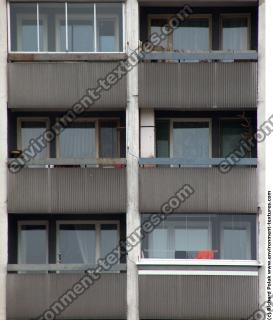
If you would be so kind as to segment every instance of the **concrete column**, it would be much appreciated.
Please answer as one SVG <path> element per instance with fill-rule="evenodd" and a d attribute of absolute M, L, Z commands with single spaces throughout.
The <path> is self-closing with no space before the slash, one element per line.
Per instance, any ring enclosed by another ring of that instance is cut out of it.
<path fill-rule="evenodd" d="M 127 79 L 127 99 L 126 122 L 127 156 L 127 214 L 126 218 L 127 224 L 127 236 L 129 236 L 134 230 L 140 226 L 139 199 L 139 168 L 138 164 L 139 154 L 139 120 L 138 97 L 138 68 L 136 65 L 132 70 L 128 72 Z M 127 260 L 127 319 L 132 320 L 139 320 L 139 298 L 137 262 L 140 256 L 140 244 L 138 244 L 128 253 Z M 126 0 L 126 48 L 128 55 L 134 50 L 138 49 L 139 37 L 139 17 L 138 0 Z"/>
<path fill-rule="evenodd" d="M 267 240 L 266 233 L 266 210 L 265 201 L 266 197 L 265 184 L 265 143 L 258 143 L 258 163 L 257 167 L 258 179 L 258 207 L 259 211 L 258 220 L 258 240 L 259 246 L 258 255 L 258 259 L 263 265 L 259 270 L 259 304 L 262 305 L 266 300 L 266 246 Z M 259 25 L 258 48 L 258 101 L 257 126 L 258 128 L 263 124 L 266 119 L 265 94 L 265 4 L 264 0 L 260 0 L 259 7 Z"/>
<path fill-rule="evenodd" d="M 0 320 L 6 320 L 6 284 L 7 262 L 7 33 L 6 0 L 0 0 L 0 76 Z"/>
<path fill-rule="evenodd" d="M 140 135 L 140 143 L 141 157 L 144 158 L 151 158 L 155 157 L 155 117 L 154 110 L 152 109 L 140 109 L 140 126 L 141 130 Z"/>

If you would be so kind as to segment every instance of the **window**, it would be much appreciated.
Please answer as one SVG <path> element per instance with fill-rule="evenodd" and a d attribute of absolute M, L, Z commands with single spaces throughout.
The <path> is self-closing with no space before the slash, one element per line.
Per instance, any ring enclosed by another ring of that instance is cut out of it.
<path fill-rule="evenodd" d="M 182 21 L 180 26 L 174 30 L 173 34 L 171 34 L 158 45 L 157 50 L 190 51 L 207 51 L 211 49 L 211 41 L 210 36 L 211 22 L 210 16 L 201 15 L 199 16 L 192 16 L 183 22 Z M 151 15 L 149 20 L 150 22 L 150 34 L 155 33 L 159 35 L 162 33 L 162 27 L 168 24 L 168 19 L 171 17 L 167 15 Z"/>
<path fill-rule="evenodd" d="M 242 215 L 206 214 L 199 215 L 193 214 L 172 214 L 142 240 L 142 251 L 145 258 L 162 259 L 213 259 L 236 260 L 256 260 L 256 216 L 248 214 Z M 143 222 L 150 219 L 151 215 L 143 214 L 142 219 Z"/>
<path fill-rule="evenodd" d="M 119 154 L 119 144 L 118 146 L 119 139 L 118 135 L 119 135 L 117 127 L 117 121 L 101 121 L 100 126 L 100 157 L 103 158 L 117 158 Z"/>
<path fill-rule="evenodd" d="M 100 52 L 116 52 L 123 51 L 122 45 L 123 41 L 122 26 L 122 6 L 119 4 L 96 4 L 97 24 L 97 50 Z"/>
<path fill-rule="evenodd" d="M 202 121 L 198 122 L 189 120 L 191 121 L 173 121 L 173 133 L 172 149 L 173 157 L 177 158 L 196 159 L 208 159 L 210 156 L 210 136 L 209 121 Z"/>
<path fill-rule="evenodd" d="M 156 121 L 156 149 L 157 157 L 169 157 L 189 159 L 208 159 L 210 156 L 210 121 L 205 119 L 200 121 L 197 119 L 184 119 L 182 120 L 160 120 Z"/>
<path fill-rule="evenodd" d="M 57 260 L 59 263 L 70 264 L 95 264 L 99 258 L 103 258 L 117 246 L 119 242 L 119 226 L 117 222 L 88 222 L 58 222 L 58 233 Z"/>
<path fill-rule="evenodd" d="M 16 4 L 10 3 L 11 19 L 10 31 L 11 35 L 11 51 L 20 51 L 29 52 L 38 50 L 38 45 L 37 38 L 38 40 L 37 31 L 37 6 L 35 3 L 31 4 L 25 4 L 27 3 L 20 4 Z"/>
<path fill-rule="evenodd" d="M 228 51 L 230 50 L 235 51 L 245 51 L 250 49 L 250 43 L 249 39 L 250 31 L 250 17 L 246 15 L 244 16 L 233 16 L 222 16 L 222 49 Z"/>
<path fill-rule="evenodd" d="M 89 158 L 94 159 L 98 157 L 101 158 L 116 158 L 120 157 L 120 150 L 119 145 L 120 141 L 120 137 L 118 129 L 118 120 L 90 120 L 86 118 L 86 119 L 77 120 L 67 128 L 62 131 L 59 137 L 59 144 L 58 153 L 60 158 L 81 159 L 79 158 L 85 159 Z"/>
<path fill-rule="evenodd" d="M 31 143 L 32 139 L 36 139 L 43 134 L 46 130 L 48 126 L 48 124 L 47 119 L 18 119 L 18 140 L 17 138 L 18 143 L 17 148 L 22 151 L 28 148 Z M 48 147 L 44 148 L 41 148 L 40 152 L 36 152 L 35 159 L 44 159 L 48 158 Z"/>
<path fill-rule="evenodd" d="M 59 150 L 61 158 L 96 158 L 96 145 L 95 122 L 75 122 L 63 131 L 62 131 L 59 137 L 60 145 L 60 150 Z"/>
<path fill-rule="evenodd" d="M 221 134 L 221 141 L 220 139 L 221 147 L 221 157 L 225 157 L 239 148 L 240 148 L 240 141 L 243 139 L 247 139 L 252 137 L 253 135 L 252 127 L 251 123 L 247 121 L 248 122 L 238 120 L 234 120 L 221 120 L 220 124 Z M 246 154 L 246 158 L 255 157 L 255 152 L 254 148 L 251 149 L 254 149 L 249 152 L 245 149 Z"/>
<path fill-rule="evenodd" d="M 18 259 L 19 263 L 24 264 L 46 264 L 48 260 L 48 249 L 47 228 L 47 224 L 44 222 L 18 222 Z"/>
<path fill-rule="evenodd" d="M 25 4 L 14 3 L 10 5 L 11 46 L 11 51 L 34 52 L 123 52 L 123 4 L 119 3 L 114 4 L 72 3 L 63 2 L 65 3 L 41 3 Z"/>

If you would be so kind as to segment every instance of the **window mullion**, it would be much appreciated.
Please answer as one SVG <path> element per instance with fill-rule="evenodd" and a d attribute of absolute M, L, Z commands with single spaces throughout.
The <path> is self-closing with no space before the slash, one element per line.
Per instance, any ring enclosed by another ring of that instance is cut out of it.
<path fill-rule="evenodd" d="M 66 46 L 65 44 L 66 50 L 67 53 L 68 49 L 68 13 L 67 6 L 67 2 L 65 2 L 65 31 L 66 39 L 65 37 Z"/>

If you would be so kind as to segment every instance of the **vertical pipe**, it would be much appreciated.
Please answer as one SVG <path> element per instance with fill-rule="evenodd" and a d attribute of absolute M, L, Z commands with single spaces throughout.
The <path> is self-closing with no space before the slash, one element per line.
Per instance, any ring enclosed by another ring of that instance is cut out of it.
<path fill-rule="evenodd" d="M 258 258 L 262 264 L 262 266 L 259 270 L 259 304 L 261 305 L 265 302 L 266 298 L 266 262 L 265 256 L 266 246 L 266 222 L 265 199 L 265 143 L 258 143 L 258 163 L 257 167 L 258 179 L 258 207 L 259 211 L 258 218 L 258 245 L 259 243 Z M 258 129 L 263 123 L 266 119 L 265 98 L 265 4 L 264 0 L 259 0 L 259 19 L 258 50 L 258 92 L 257 125 Z"/>
<path fill-rule="evenodd" d="M 139 142 L 139 120 L 138 97 L 138 68 L 136 65 L 127 75 L 127 95 L 126 124 L 127 154 L 127 213 L 126 217 L 127 225 L 127 236 L 129 236 L 134 230 L 140 226 L 139 199 L 139 178 L 138 174 Z M 137 262 L 140 256 L 140 244 L 138 244 L 132 250 L 128 252 L 127 259 L 127 319 L 132 320 L 139 320 L 139 300 L 138 277 Z M 139 40 L 139 21 L 138 0 L 127 0 L 126 5 L 126 24 L 127 28 L 126 33 L 126 49 L 128 55 L 133 50 L 137 49 Z"/>
<path fill-rule="evenodd" d="M 1 111 L 0 122 L 0 320 L 6 320 L 6 291 L 7 257 L 7 5 L 5 0 L 0 0 L 0 31 L 1 35 L 0 40 L 0 107 Z"/>

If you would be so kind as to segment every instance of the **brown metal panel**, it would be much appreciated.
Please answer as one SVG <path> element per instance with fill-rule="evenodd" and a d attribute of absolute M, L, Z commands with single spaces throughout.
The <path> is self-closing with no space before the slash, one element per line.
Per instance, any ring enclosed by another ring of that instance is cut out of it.
<path fill-rule="evenodd" d="M 126 211 L 126 173 L 125 169 L 115 169 L 111 168 L 107 169 L 99 168 L 64 168 L 42 169 L 29 169 L 25 168 L 16 174 L 9 173 L 9 182 L 8 209 L 10 213 L 43 213 L 47 212 L 52 213 L 114 213 Z"/>
<path fill-rule="evenodd" d="M 67 109 L 77 102 L 81 97 L 87 93 L 86 90 L 92 88 L 96 88 L 98 84 L 97 81 L 106 77 L 109 72 L 118 65 L 118 62 L 18 62 L 8 64 L 9 82 L 9 107 L 17 109 L 23 108 L 32 109 Z M 97 107 L 111 109 L 124 109 L 126 106 L 126 81 L 124 77 L 113 88 L 108 91 L 101 91 L 101 98 L 93 105 L 94 109 Z"/>
<path fill-rule="evenodd" d="M 200 62 L 198 63 L 141 63 L 139 66 L 140 108 L 162 108 L 167 109 L 202 110 L 256 108 L 257 92 L 257 62 L 221 63 L 217 62 L 211 63 Z"/>
<path fill-rule="evenodd" d="M 8 274 L 7 279 L 7 319 L 29 319 L 36 318 L 49 308 L 51 304 L 75 284 L 83 275 L 78 274 Z M 59 318 L 74 319 L 126 319 L 126 273 L 114 273 L 112 274 L 102 274 L 100 279 L 96 282 L 66 309 Z"/>
<path fill-rule="evenodd" d="M 142 319 L 198 319 L 202 320 L 223 319 L 234 320 L 245 319 L 251 315 L 258 307 L 258 277 L 254 276 L 225 276 L 215 275 L 211 276 L 167 275 L 140 275 L 139 284 L 140 282 L 140 314 Z"/>
<path fill-rule="evenodd" d="M 141 212 L 159 212 L 162 205 L 166 201 L 171 197 L 185 184 L 190 184 L 196 192 L 180 206 L 177 210 L 181 212 L 234 213 L 256 213 L 257 209 L 257 193 L 256 168 L 233 168 L 228 174 L 223 174 L 216 168 L 142 168 L 140 171 L 140 204 Z"/>

